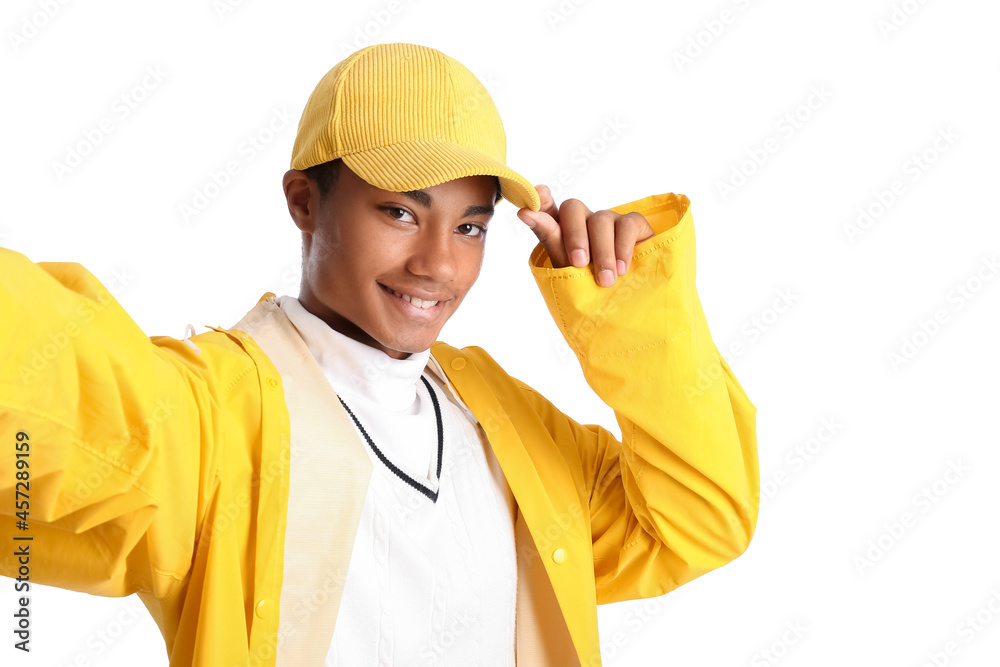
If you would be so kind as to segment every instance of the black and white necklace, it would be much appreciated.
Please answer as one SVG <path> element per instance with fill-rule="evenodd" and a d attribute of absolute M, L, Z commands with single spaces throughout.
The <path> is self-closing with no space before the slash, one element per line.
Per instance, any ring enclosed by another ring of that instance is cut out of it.
<path fill-rule="evenodd" d="M 375 454 L 384 465 L 403 481 L 436 503 L 438 496 L 438 490 L 432 490 L 412 478 L 391 462 L 375 444 L 355 415 L 339 395 L 340 401 L 360 431 Z M 443 428 L 442 415 L 438 400 L 431 385 L 422 374 L 421 379 L 431 397 L 435 412 L 437 427 L 437 436 L 438 440 L 436 476 L 439 484 L 442 466 L 443 442 Z"/>

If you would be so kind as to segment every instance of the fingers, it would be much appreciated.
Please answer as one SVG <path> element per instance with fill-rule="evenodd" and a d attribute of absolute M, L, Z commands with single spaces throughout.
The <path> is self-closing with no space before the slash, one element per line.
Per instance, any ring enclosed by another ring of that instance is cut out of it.
<path fill-rule="evenodd" d="M 525 207 L 518 211 L 518 217 L 531 228 L 547 252 L 554 268 L 562 268 L 571 265 L 582 269 L 592 262 L 595 279 L 600 286 L 608 287 L 615 283 L 618 276 L 625 274 L 629 270 L 636 243 L 655 235 L 646 218 L 636 211 L 622 215 L 609 210 L 590 211 L 584 203 L 577 199 L 566 199 L 558 208 L 548 187 L 537 185 L 540 201 L 540 210 L 536 213 Z"/>
<path fill-rule="evenodd" d="M 590 247 L 588 227 L 587 221 L 591 214 L 590 210 L 579 199 L 566 199 L 560 207 L 560 220 L 565 251 L 570 263 L 577 267 L 586 267 L 590 261 Z"/>
<path fill-rule="evenodd" d="M 558 222 L 559 218 L 559 212 L 550 189 L 547 185 L 541 184 L 535 187 L 540 197 L 540 211 L 548 214 Z"/>
<path fill-rule="evenodd" d="M 547 222 L 546 218 L 540 216 L 539 214 L 546 215 L 557 223 L 559 220 L 559 213 L 550 189 L 544 184 L 534 186 L 539 195 L 540 203 L 540 209 L 537 213 L 529 208 L 525 207 L 518 210 L 518 217 L 534 230 L 535 226 L 540 222 Z"/>
<path fill-rule="evenodd" d="M 540 209 L 537 213 L 528 208 L 520 208 L 517 215 L 534 233 L 547 252 L 554 268 L 560 268 L 565 266 L 569 263 L 565 252 L 561 227 L 559 223 L 560 217 L 550 190 L 546 185 L 537 185 L 536 189 L 540 198 Z"/>
<path fill-rule="evenodd" d="M 653 231 L 650 227 L 646 218 L 637 212 L 630 212 L 620 218 L 617 227 L 614 245 L 614 252 L 617 259 L 617 275 L 622 275 L 627 272 L 630 267 L 635 246 L 640 236 L 647 238 L 651 235 Z"/>
<path fill-rule="evenodd" d="M 646 218 L 637 212 L 632 212 L 622 215 L 609 210 L 601 210 L 590 213 L 582 203 L 567 199 L 561 211 L 564 242 L 569 256 L 574 259 L 573 266 L 586 266 L 588 262 L 593 262 L 593 273 L 598 284 L 607 288 L 615 283 L 618 276 L 625 274 L 630 267 L 637 239 L 651 236 L 653 231 Z M 583 252 L 590 256 L 584 257 Z"/>
<path fill-rule="evenodd" d="M 589 234 L 593 261 L 593 270 L 598 283 L 602 286 L 607 287 L 613 284 L 617 276 L 616 237 L 621 231 L 616 222 L 620 216 L 611 211 L 604 210 L 593 213 L 587 220 L 587 226 Z"/>

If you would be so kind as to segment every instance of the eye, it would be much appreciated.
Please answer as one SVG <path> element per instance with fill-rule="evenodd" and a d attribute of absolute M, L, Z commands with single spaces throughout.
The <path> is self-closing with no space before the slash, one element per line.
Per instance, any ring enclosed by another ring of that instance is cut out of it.
<path fill-rule="evenodd" d="M 378 208 L 384 211 L 392 218 L 396 220 L 400 220 L 403 218 L 396 215 L 397 212 L 406 215 L 410 215 L 412 220 L 412 213 L 403 208 L 395 206 L 379 206 Z"/>
<path fill-rule="evenodd" d="M 483 225 L 472 223 L 464 223 L 458 227 L 458 229 L 467 228 L 478 230 L 476 234 L 462 234 L 469 237 L 474 238 L 484 236 L 487 232 L 487 228 Z"/>

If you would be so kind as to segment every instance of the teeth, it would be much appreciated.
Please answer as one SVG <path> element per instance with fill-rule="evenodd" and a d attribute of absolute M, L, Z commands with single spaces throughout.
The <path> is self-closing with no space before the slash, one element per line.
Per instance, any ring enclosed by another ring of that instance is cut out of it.
<path fill-rule="evenodd" d="M 426 301 L 418 298 L 403 294 L 389 288 L 388 288 L 393 294 L 402 298 L 418 308 L 425 309 L 430 308 L 436 305 L 439 301 Z"/>

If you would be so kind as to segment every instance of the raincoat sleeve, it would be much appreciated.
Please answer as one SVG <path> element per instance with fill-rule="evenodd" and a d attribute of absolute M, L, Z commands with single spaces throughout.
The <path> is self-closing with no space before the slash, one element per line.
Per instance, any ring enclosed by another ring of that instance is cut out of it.
<path fill-rule="evenodd" d="M 174 338 L 146 336 L 93 274 L 76 263 L 34 263 L 18 252 L 0 247 L 0 514 L 0 575 L 104 596 L 122 596 L 145 590 L 162 598 L 184 579 L 190 566 L 206 498 L 210 498 L 217 465 L 216 445 L 226 428 L 243 429 L 245 425 L 231 425 L 220 408 L 227 390 L 208 366 L 208 358 L 218 365 L 221 352 L 232 366 L 232 376 L 252 374 L 252 361 L 241 355 L 194 347 Z M 255 405 L 241 406 L 252 424 Z"/>
<path fill-rule="evenodd" d="M 611 209 L 619 213 L 638 211 L 648 219 L 656 235 L 636 245 L 630 270 L 607 289 L 596 284 L 591 266 L 554 268 L 540 243 L 528 259 L 535 279 L 564 338 L 580 362 L 588 384 L 615 413 L 622 435 L 621 443 L 602 426 L 577 424 L 524 384 L 519 383 L 562 437 L 574 438 L 581 459 L 592 542 L 598 604 L 661 595 L 736 558 L 746 550 L 756 527 L 759 487 L 756 433 L 756 410 L 712 340 L 695 286 L 695 236 L 687 196 L 669 194 L 652 196 Z"/>

